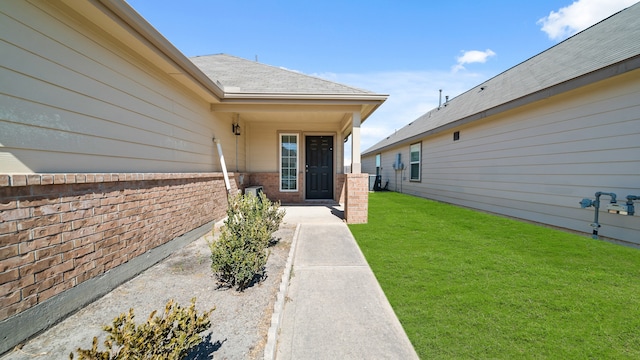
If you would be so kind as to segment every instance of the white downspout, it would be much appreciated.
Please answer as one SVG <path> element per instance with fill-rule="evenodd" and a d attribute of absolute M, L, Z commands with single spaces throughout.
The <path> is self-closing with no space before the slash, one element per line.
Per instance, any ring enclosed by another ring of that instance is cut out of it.
<path fill-rule="evenodd" d="M 227 190 L 227 194 L 231 192 L 231 188 L 229 179 L 225 162 L 223 154 L 221 145 L 219 139 L 214 138 L 213 140 L 216 145 L 217 145 L 217 149 L 219 154 L 220 162 L 222 168 L 225 184 Z"/>

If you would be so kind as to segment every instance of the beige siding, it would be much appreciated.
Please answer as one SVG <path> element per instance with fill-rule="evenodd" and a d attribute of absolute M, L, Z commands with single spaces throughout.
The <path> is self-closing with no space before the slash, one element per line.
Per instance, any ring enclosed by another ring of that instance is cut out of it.
<path fill-rule="evenodd" d="M 254 122 L 247 125 L 246 152 L 247 170 L 250 172 L 279 172 L 279 166 L 278 158 L 279 154 L 279 133 L 285 133 L 298 134 L 300 137 L 300 162 L 302 167 L 304 152 L 304 136 L 311 135 L 326 135 L 334 137 L 334 169 L 339 169 L 337 173 L 342 173 L 342 160 L 338 161 L 338 156 L 342 153 L 341 149 L 335 149 L 343 147 L 343 143 L 336 134 L 336 126 L 332 124 L 312 123 L 306 124 L 301 121 L 300 123 L 287 122 L 273 123 Z"/>
<path fill-rule="evenodd" d="M 371 175 L 375 175 L 376 173 L 376 168 L 375 155 L 371 157 L 364 157 L 361 159 L 361 163 L 362 169 L 361 168 L 362 173 L 367 173 Z"/>
<path fill-rule="evenodd" d="M 407 192 L 407 186 L 409 186 L 409 145 L 405 146 L 401 146 L 386 150 L 380 153 L 381 155 L 381 186 L 384 188 L 388 181 L 388 189 L 392 191 Z M 362 164 L 362 173 L 374 174 L 376 173 L 375 158 L 376 153 L 363 157 Z M 404 165 L 404 170 L 396 170 L 393 166 L 396 161 L 397 154 L 401 154 L 401 161 Z"/>
<path fill-rule="evenodd" d="M 255 123 L 247 127 L 246 151 L 247 153 L 247 167 L 249 172 L 278 172 L 278 164 L 277 160 L 278 154 L 278 129 L 293 133 L 299 133 L 299 130 L 291 124 L 273 124 Z"/>
<path fill-rule="evenodd" d="M 582 198 L 593 198 L 596 191 L 615 192 L 621 200 L 627 195 L 640 195 L 640 70 L 512 111 L 423 139 L 422 146 L 422 182 L 402 181 L 402 192 L 585 232 L 591 232 L 590 224 L 593 220 L 593 208 L 581 209 L 578 203 Z M 601 210 L 600 219 L 600 235 L 640 244 L 640 223 L 637 217 L 608 214 Z M 395 153 L 401 151 L 406 166 L 409 144 L 383 153 L 383 166 L 392 164 Z M 452 132 L 460 130 L 460 141 L 453 141 Z M 382 172 L 393 182 L 393 175 L 386 170 Z M 608 203 L 608 198 L 603 196 L 603 203 Z"/>
<path fill-rule="evenodd" d="M 246 168 L 246 140 L 248 136 L 246 124 L 242 118 L 233 113 L 218 112 L 213 114 L 215 121 L 215 129 L 212 136 L 209 140 L 210 141 L 214 138 L 219 139 L 223 149 L 223 153 L 228 172 L 245 172 Z M 240 135 L 235 135 L 232 130 L 232 125 L 237 121 L 242 131 Z M 219 167 L 219 155 L 216 147 L 213 151 L 215 165 Z"/>
<path fill-rule="evenodd" d="M 215 171 L 220 170 L 212 138 L 217 132 L 229 136 L 223 129 L 231 119 L 218 119 L 209 110 L 209 104 L 190 92 L 150 63 L 138 58 L 116 41 L 92 27 L 40 4 L 41 8 L 22 1 L 5 1 L 0 8 L 0 31 L 4 41 L 0 42 L 1 63 L 0 74 L 0 157 L 0 173 L 77 172 L 160 172 Z M 225 144 L 225 151 L 230 152 L 233 144 Z M 224 154 L 233 158 L 235 153 Z"/>

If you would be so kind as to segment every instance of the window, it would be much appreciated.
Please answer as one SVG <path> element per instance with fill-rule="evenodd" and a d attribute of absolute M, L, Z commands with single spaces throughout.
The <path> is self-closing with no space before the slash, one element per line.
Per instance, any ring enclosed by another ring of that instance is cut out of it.
<path fill-rule="evenodd" d="M 421 143 L 417 143 L 410 146 L 410 181 L 420 181 L 420 173 L 421 151 Z"/>
<path fill-rule="evenodd" d="M 376 154 L 375 160 L 376 164 L 376 175 L 382 175 L 380 174 L 381 166 L 381 154 Z"/>
<path fill-rule="evenodd" d="M 281 134 L 280 139 L 280 191 L 297 191 L 298 189 L 297 183 L 298 163 L 298 134 Z"/>

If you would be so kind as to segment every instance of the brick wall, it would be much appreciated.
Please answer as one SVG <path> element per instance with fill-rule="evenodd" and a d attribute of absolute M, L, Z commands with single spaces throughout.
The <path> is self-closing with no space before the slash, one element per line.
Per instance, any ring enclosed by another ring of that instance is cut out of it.
<path fill-rule="evenodd" d="M 345 195 L 346 199 L 344 209 L 345 207 L 345 219 L 347 223 L 352 224 L 367 223 L 368 219 L 368 213 L 369 175 L 365 173 L 363 174 L 346 174 L 346 188 Z"/>
<path fill-rule="evenodd" d="M 260 185 L 263 186 L 264 193 L 270 201 L 279 201 L 284 204 L 300 203 L 304 202 L 302 185 L 303 187 L 302 176 L 298 174 L 298 191 L 294 192 L 284 192 L 280 191 L 279 177 L 279 173 L 253 173 L 249 175 L 249 182 L 245 179 L 246 186 Z"/>
<path fill-rule="evenodd" d="M 279 177 L 279 173 L 253 173 L 245 175 L 245 179 L 243 187 L 247 187 L 257 185 L 263 186 L 266 196 L 272 201 L 279 201 L 284 204 L 292 204 L 301 203 L 305 202 L 303 189 L 304 185 L 304 179 L 301 173 L 298 176 L 298 182 L 299 190 L 296 192 L 284 192 L 280 191 Z M 334 188 L 334 200 L 339 203 L 344 204 L 345 198 L 345 186 L 346 174 L 337 174 L 336 176 Z"/>
<path fill-rule="evenodd" d="M 346 174 L 337 174 L 336 177 L 335 191 L 334 196 L 337 202 L 341 204 L 345 204 L 345 190 Z"/>
<path fill-rule="evenodd" d="M 215 173 L 145 174 L 128 173 L 124 174 L 66 174 L 0 175 L 0 321 L 8 318 L 107 271 L 208 222 L 223 218 L 226 213 L 227 198 L 222 174 Z"/>

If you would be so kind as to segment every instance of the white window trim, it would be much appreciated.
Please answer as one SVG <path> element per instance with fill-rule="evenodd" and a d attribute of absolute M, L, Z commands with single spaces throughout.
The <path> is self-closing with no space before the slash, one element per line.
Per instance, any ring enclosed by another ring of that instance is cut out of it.
<path fill-rule="evenodd" d="M 299 192 L 299 182 L 300 182 L 298 177 L 300 161 L 300 149 L 301 145 L 300 142 L 300 137 L 298 133 L 279 133 L 279 155 L 278 159 L 279 179 L 279 192 Z M 296 140 L 297 147 L 296 164 L 296 189 L 282 189 L 282 136 L 295 136 Z"/>
<path fill-rule="evenodd" d="M 410 181 L 419 182 L 421 181 L 421 162 L 422 154 L 421 148 L 422 148 L 421 144 L 423 143 L 419 142 L 418 143 L 414 143 L 410 145 L 409 158 L 410 162 L 409 169 L 409 175 Z M 411 149 L 414 145 L 418 145 L 418 160 L 413 162 L 412 157 L 412 151 Z M 418 164 L 418 169 L 417 178 L 412 178 L 411 169 L 412 171 L 412 165 L 414 164 Z"/>

